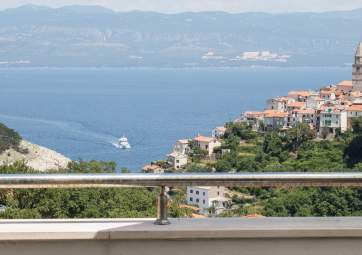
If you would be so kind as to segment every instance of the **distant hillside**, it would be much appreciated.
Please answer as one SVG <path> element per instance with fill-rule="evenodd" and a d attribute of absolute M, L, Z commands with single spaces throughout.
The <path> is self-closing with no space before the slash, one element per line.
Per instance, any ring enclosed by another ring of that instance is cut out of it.
<path fill-rule="evenodd" d="M 98 67 L 112 66 L 236 66 L 261 64 L 266 65 L 312 65 L 335 66 L 352 62 L 356 45 L 362 38 L 361 26 L 362 22 L 362 9 L 350 11 L 330 12 L 320 14 L 312 13 L 273 14 L 255 13 L 230 14 L 221 12 L 184 13 L 172 15 L 148 12 L 137 12 L 119 13 L 100 7 L 72 6 L 55 9 L 39 6 L 29 5 L 0 12 L 0 66 L 94 66 Z M 274 54 L 291 56 L 287 62 L 267 60 L 246 61 L 240 58 L 241 53 L 251 51 L 269 51 Z M 208 51 L 213 54 L 205 55 Z"/>
<path fill-rule="evenodd" d="M 0 165 L 10 165 L 20 161 L 22 161 L 28 166 L 38 171 L 55 170 L 66 168 L 70 160 L 64 156 L 56 152 L 41 146 L 33 144 L 27 141 L 23 140 L 19 134 L 15 131 L 11 129 L 0 123 Z"/>

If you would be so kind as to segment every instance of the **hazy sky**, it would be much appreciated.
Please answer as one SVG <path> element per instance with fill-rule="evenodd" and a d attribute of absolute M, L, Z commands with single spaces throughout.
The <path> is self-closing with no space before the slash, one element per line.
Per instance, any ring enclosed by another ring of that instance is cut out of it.
<path fill-rule="evenodd" d="M 100 5 L 120 11 L 139 10 L 166 12 L 201 11 L 215 11 L 215 10 L 231 12 L 259 11 L 272 12 L 310 11 L 348 10 L 346 9 L 362 8 L 362 0 L 0 0 L 0 9 L 4 9 L 26 4 L 37 4 L 55 7 L 78 4 Z"/>

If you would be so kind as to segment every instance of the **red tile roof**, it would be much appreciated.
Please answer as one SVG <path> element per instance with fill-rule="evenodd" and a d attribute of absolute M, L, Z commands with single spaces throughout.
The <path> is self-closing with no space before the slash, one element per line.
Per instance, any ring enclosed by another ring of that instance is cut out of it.
<path fill-rule="evenodd" d="M 306 109 L 302 110 L 294 110 L 293 112 L 299 113 L 302 114 L 315 114 L 315 110 L 313 109 Z"/>
<path fill-rule="evenodd" d="M 150 171 L 154 170 L 161 169 L 161 167 L 157 165 L 153 165 L 149 164 L 150 165 L 145 165 L 142 169 L 145 171 Z"/>
<path fill-rule="evenodd" d="M 272 110 L 268 110 L 264 112 L 264 117 L 269 118 L 283 118 L 288 116 L 288 113 L 284 112 L 281 112 Z"/>
<path fill-rule="evenodd" d="M 224 132 L 228 129 L 222 126 L 219 127 L 216 127 L 215 130 L 222 132 Z"/>
<path fill-rule="evenodd" d="M 346 109 L 349 111 L 358 112 L 362 112 L 362 104 L 352 104 L 351 106 Z"/>
<path fill-rule="evenodd" d="M 288 96 L 298 96 L 307 97 L 311 95 L 309 91 L 290 91 L 288 94 Z"/>
<path fill-rule="evenodd" d="M 305 103 L 303 102 L 290 102 L 286 105 L 289 107 L 297 108 L 301 108 L 305 106 Z"/>
<path fill-rule="evenodd" d="M 189 140 L 187 139 L 182 139 L 178 140 L 179 143 L 184 144 L 188 144 L 189 142 Z"/>
<path fill-rule="evenodd" d="M 209 143 L 215 140 L 215 139 L 211 137 L 207 137 L 200 135 L 194 138 L 194 140 L 198 142 L 202 142 Z"/>
<path fill-rule="evenodd" d="M 345 81 L 341 81 L 337 86 L 352 87 L 353 85 L 351 80 L 343 80 Z"/>
<path fill-rule="evenodd" d="M 251 112 L 245 112 L 244 116 L 245 114 L 245 116 L 250 118 L 254 117 L 257 118 L 255 117 L 259 117 L 263 116 L 263 112 L 255 112 L 249 111 Z"/>

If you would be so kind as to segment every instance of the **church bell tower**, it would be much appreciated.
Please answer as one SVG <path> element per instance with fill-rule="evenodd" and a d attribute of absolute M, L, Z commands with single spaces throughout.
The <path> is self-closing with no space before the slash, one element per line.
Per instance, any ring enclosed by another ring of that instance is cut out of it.
<path fill-rule="evenodd" d="M 362 93 L 362 42 L 361 42 L 358 47 L 356 52 L 355 59 L 355 64 L 353 65 L 352 78 L 353 90 L 356 91 L 361 91 Z"/>

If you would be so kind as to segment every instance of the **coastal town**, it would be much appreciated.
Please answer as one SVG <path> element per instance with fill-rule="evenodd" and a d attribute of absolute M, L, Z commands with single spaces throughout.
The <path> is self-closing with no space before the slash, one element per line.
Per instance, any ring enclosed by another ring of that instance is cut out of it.
<path fill-rule="evenodd" d="M 269 99 L 266 103 L 266 107 L 264 111 L 247 111 L 242 113 L 233 123 L 243 123 L 251 127 L 254 132 L 265 132 L 269 130 L 276 130 L 283 132 L 295 127 L 299 123 L 305 123 L 316 135 L 318 139 L 332 139 L 337 135 L 343 133 L 352 128 L 352 120 L 358 117 L 362 117 L 362 43 L 360 43 L 357 48 L 355 56 L 355 62 L 352 67 L 352 80 L 346 80 L 320 88 L 319 90 L 309 90 L 291 91 L 286 95 Z M 227 149 L 220 149 L 223 143 L 223 137 L 227 129 L 227 125 L 214 128 L 210 136 L 197 135 L 196 137 L 189 139 L 182 139 L 177 141 L 171 153 L 167 155 L 167 160 L 154 162 L 143 167 L 143 172 L 149 173 L 182 172 L 190 163 L 191 151 L 197 149 L 204 152 L 203 157 L 205 161 L 215 160 L 218 155 L 228 153 Z M 228 191 L 225 187 L 193 187 L 191 186 L 187 188 L 187 202 L 189 206 L 196 206 L 201 214 L 209 214 L 212 207 L 214 214 L 221 213 L 230 206 L 230 198 Z"/>

